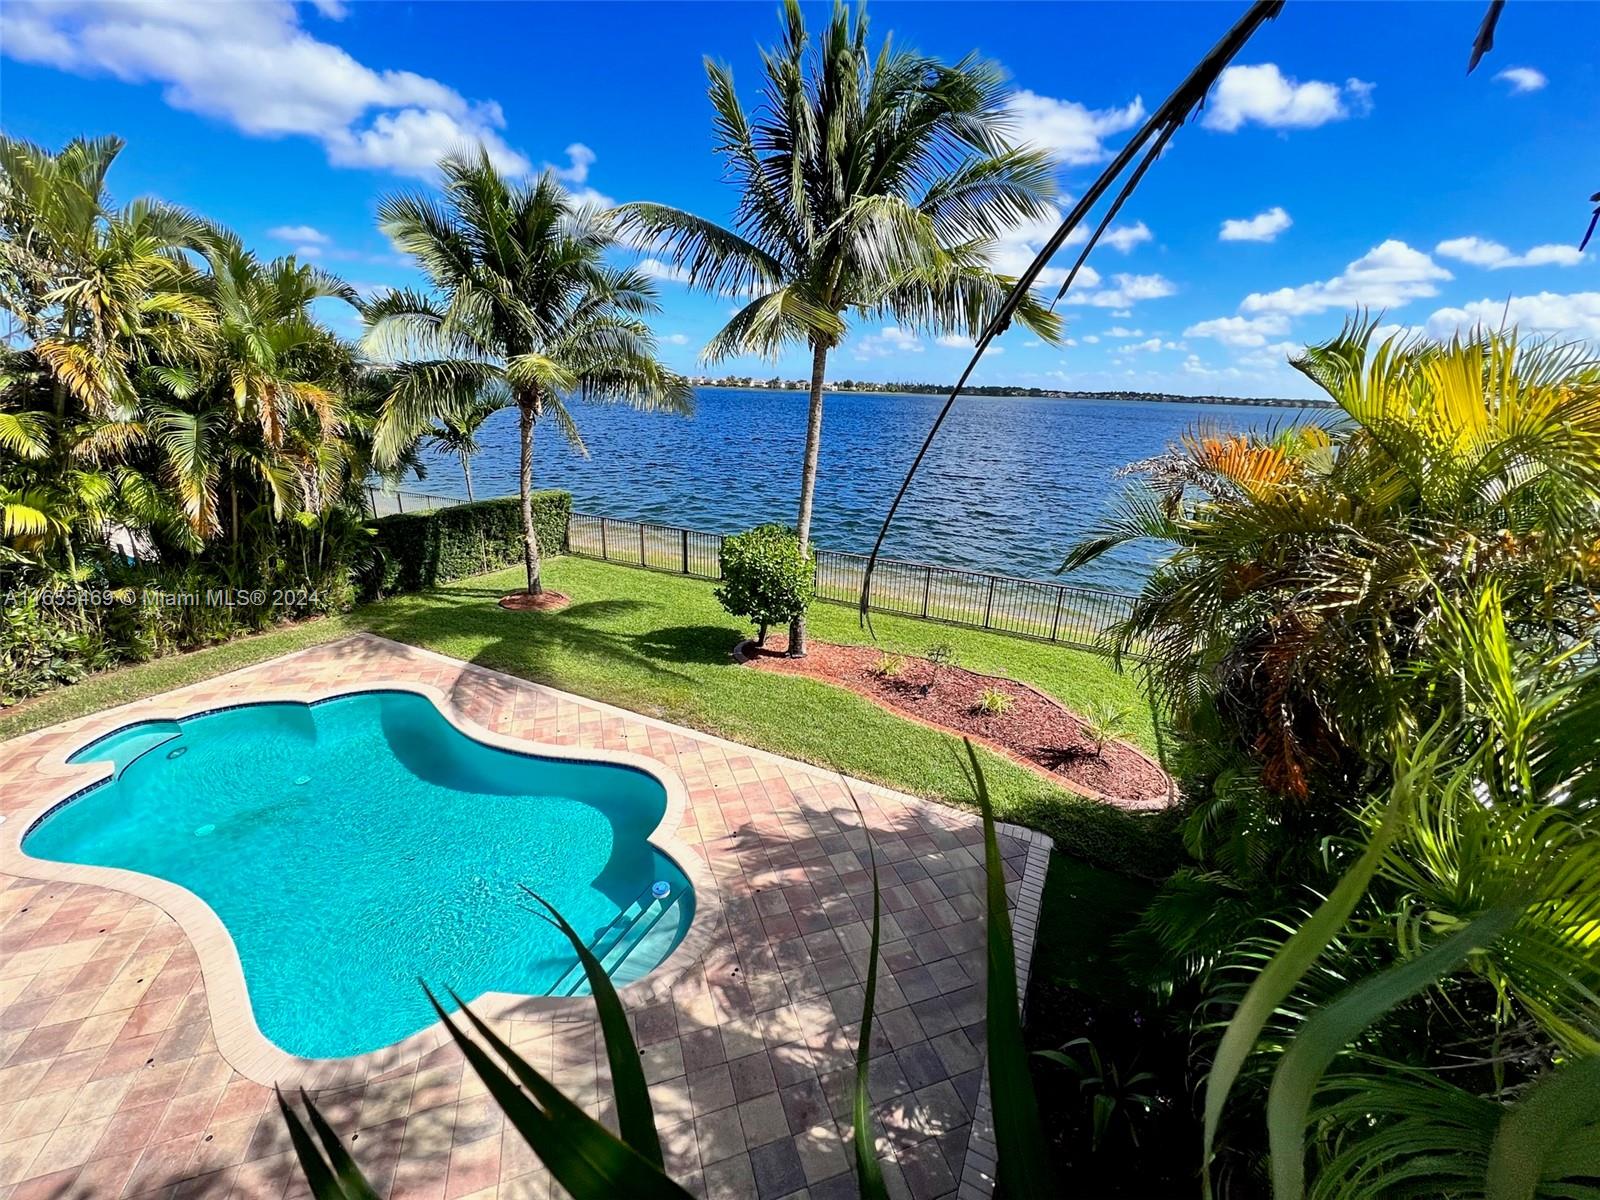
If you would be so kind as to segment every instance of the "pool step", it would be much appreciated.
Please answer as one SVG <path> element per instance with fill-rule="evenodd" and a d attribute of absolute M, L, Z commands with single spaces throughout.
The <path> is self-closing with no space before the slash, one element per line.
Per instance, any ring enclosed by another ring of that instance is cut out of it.
<path fill-rule="evenodd" d="M 678 896 L 676 892 L 665 898 L 658 898 L 648 888 L 609 923 L 588 947 L 609 976 L 617 977 L 619 970 L 632 959 L 641 943 L 648 939 L 661 923 L 661 918 L 676 907 Z M 581 962 L 576 962 L 547 993 L 553 997 L 589 994 L 588 981 Z"/>

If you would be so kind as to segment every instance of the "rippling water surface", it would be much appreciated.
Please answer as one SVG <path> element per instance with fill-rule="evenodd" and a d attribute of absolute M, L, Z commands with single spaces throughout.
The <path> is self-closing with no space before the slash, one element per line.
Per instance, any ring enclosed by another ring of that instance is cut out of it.
<path fill-rule="evenodd" d="M 1131 460 L 1150 456 L 1194 426 L 1239 430 L 1281 425 L 1303 415 L 1299 410 L 1129 401 L 972 397 L 959 400 L 901 510 L 885 546 L 894 557 L 1031 577 L 1050 577 L 1071 543 L 1095 526 L 1124 484 L 1112 472 Z M 727 533 L 766 520 L 793 521 L 806 424 L 806 396 L 799 392 L 701 388 L 692 419 L 603 406 L 571 407 L 591 453 L 587 461 L 571 452 L 553 427 L 540 428 L 536 439 L 535 486 L 568 488 L 577 510 Z M 943 397 L 839 392 L 827 396 L 813 536 L 823 547 L 865 552 Z M 473 468 L 478 496 L 515 493 L 517 480 L 516 413 L 507 410 L 490 418 Z M 1080 583 L 1135 589 L 1156 552 L 1128 547 L 1071 576 Z M 460 470 L 451 459 L 433 459 L 426 482 L 407 486 L 443 494 L 462 495 Z"/>

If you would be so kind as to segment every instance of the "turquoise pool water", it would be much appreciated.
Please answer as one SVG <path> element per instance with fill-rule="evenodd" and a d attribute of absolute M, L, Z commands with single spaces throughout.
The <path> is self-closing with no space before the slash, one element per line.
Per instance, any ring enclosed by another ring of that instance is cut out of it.
<path fill-rule="evenodd" d="M 616 981 L 625 982 L 655 967 L 685 933 L 693 915 L 693 892 L 680 868 L 646 841 L 665 811 L 666 793 L 655 777 L 628 767 L 536 757 L 485 745 L 460 733 L 422 695 L 379 690 L 322 702 L 253 704 L 172 722 L 146 722 L 115 732 L 73 755 L 73 761 L 111 761 L 118 774 L 47 816 L 24 837 L 23 848 L 34 857 L 135 870 L 183 886 L 206 902 L 227 926 L 237 946 L 258 1028 L 285 1051 L 312 1057 L 346 1056 L 392 1044 L 435 1020 L 417 980 L 471 998 L 488 991 L 539 994 L 586 991 L 564 936 L 534 914 L 520 884 L 539 890 L 591 942 Z M 651 894 L 658 880 L 670 886 L 665 900 Z"/>

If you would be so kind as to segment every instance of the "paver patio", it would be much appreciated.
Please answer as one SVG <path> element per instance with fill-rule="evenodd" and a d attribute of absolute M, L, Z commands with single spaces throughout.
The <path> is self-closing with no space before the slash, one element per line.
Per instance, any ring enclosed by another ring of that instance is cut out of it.
<path fill-rule="evenodd" d="M 702 859 L 692 961 L 669 960 L 670 975 L 627 993 L 671 1173 L 698 1195 L 727 1199 L 855 1196 L 849 1150 L 850 1098 L 871 912 L 871 882 L 852 793 L 863 809 L 882 873 L 884 917 L 872 1083 L 885 1173 L 893 1193 L 919 1200 L 992 1191 L 992 1147 L 983 1074 L 984 917 L 981 825 L 973 815 L 369 635 L 359 635 L 0 745 L 0 862 L 14 860 L 29 812 L 57 789 L 62 758 L 93 737 L 159 710 L 201 711 L 291 690 L 308 698 L 385 682 L 438 688 L 464 720 L 496 733 L 553 746 L 630 751 L 653 759 L 682 778 L 688 799 L 675 838 Z M 42 867 L 0 877 L 0 1200 L 81 1197 L 277 1197 L 306 1195 L 272 1096 L 272 1058 L 219 1050 L 236 1045 L 212 961 L 181 921 L 148 900 Z M 433 1033 L 389 1052 L 336 1061 L 309 1072 L 318 1102 L 383 1195 L 444 1200 L 561 1196 L 456 1050 Z M 556 1083 L 612 1125 L 605 1055 L 587 1003 L 539 1001 L 495 1017 L 499 1032 Z M 1024 977 L 1050 848 L 1044 836 L 1006 826 L 1001 841 Z"/>

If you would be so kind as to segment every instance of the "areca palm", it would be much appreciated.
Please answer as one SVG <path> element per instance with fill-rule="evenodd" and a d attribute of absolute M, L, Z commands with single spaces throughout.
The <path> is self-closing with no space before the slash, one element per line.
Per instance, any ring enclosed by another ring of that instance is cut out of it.
<path fill-rule="evenodd" d="M 481 148 L 477 153 L 442 161 L 443 201 L 417 194 L 391 195 L 379 205 L 380 226 L 399 249 L 415 258 L 433 291 L 394 290 L 368 303 L 366 346 L 376 358 L 394 360 L 393 381 L 379 421 L 375 444 L 380 464 L 397 462 L 430 426 L 461 418 L 476 407 L 504 399 L 519 409 L 520 480 L 527 591 L 541 593 L 540 552 L 532 518 L 532 460 L 535 425 L 548 417 L 580 452 L 583 442 L 563 398 L 620 402 L 640 408 L 687 412 L 693 400 L 687 382 L 656 360 L 654 335 L 643 318 L 657 308 L 651 281 L 637 270 L 612 268 L 602 260 L 614 236 L 595 210 L 579 206 L 548 173 L 530 184 L 514 184 L 500 175 Z"/>
<path fill-rule="evenodd" d="M 655 203 L 625 204 L 612 214 L 618 229 L 635 244 L 671 255 L 691 285 L 746 301 L 702 353 L 707 362 L 747 353 L 774 356 L 789 345 L 805 345 L 812 354 L 810 401 L 797 518 L 801 545 L 809 543 L 828 356 L 846 334 L 846 314 L 889 319 L 908 329 L 976 335 L 997 311 L 1013 281 L 990 269 L 993 240 L 1016 222 L 1045 216 L 1055 186 L 1047 158 L 1007 144 L 1003 77 L 996 65 L 971 57 L 951 66 L 909 50 L 869 48 L 865 14 L 839 5 L 814 48 L 796 0 L 787 0 L 782 45 L 764 54 L 765 102 L 752 120 L 739 102 L 729 67 L 707 63 L 719 150 L 740 193 L 733 230 L 687 212 Z M 1047 340 L 1059 337 L 1060 320 L 1031 297 L 1017 312 L 1022 323 Z M 803 618 L 791 631 L 791 653 L 803 653 Z"/>
<path fill-rule="evenodd" d="M 1213 699 L 1239 721 L 1275 792 L 1305 798 L 1318 772 L 1348 777 L 1376 734 L 1404 716 L 1396 700 L 1414 689 L 1405 670 L 1440 642 L 1442 598 L 1487 576 L 1503 580 L 1512 635 L 1561 647 L 1586 637 L 1597 619 L 1590 594 L 1600 550 L 1600 365 L 1579 346 L 1520 343 L 1514 333 L 1484 332 L 1445 343 L 1391 341 L 1373 345 L 1373 324 L 1362 321 L 1294 362 L 1339 404 L 1344 418 L 1337 426 L 1266 436 L 1191 437 L 1152 465 L 1152 485 L 1132 488 L 1101 532 L 1072 549 L 1065 566 L 1076 567 L 1125 542 L 1152 538 L 1173 552 L 1151 576 L 1116 636 L 1122 650 L 1143 650 L 1154 678 L 1180 713 Z"/>
<path fill-rule="evenodd" d="M 211 309 L 195 288 L 200 276 L 186 252 L 200 249 L 208 228 L 200 219 L 166 204 L 139 199 L 119 209 L 106 196 L 105 177 L 124 143 L 117 138 L 75 139 L 55 155 L 29 142 L 0 136 L 0 302 L 29 336 L 34 354 L 51 370 L 57 415 L 66 414 L 69 398 L 97 414 L 125 411 L 135 400 L 132 375 L 140 365 L 212 325 Z"/>

